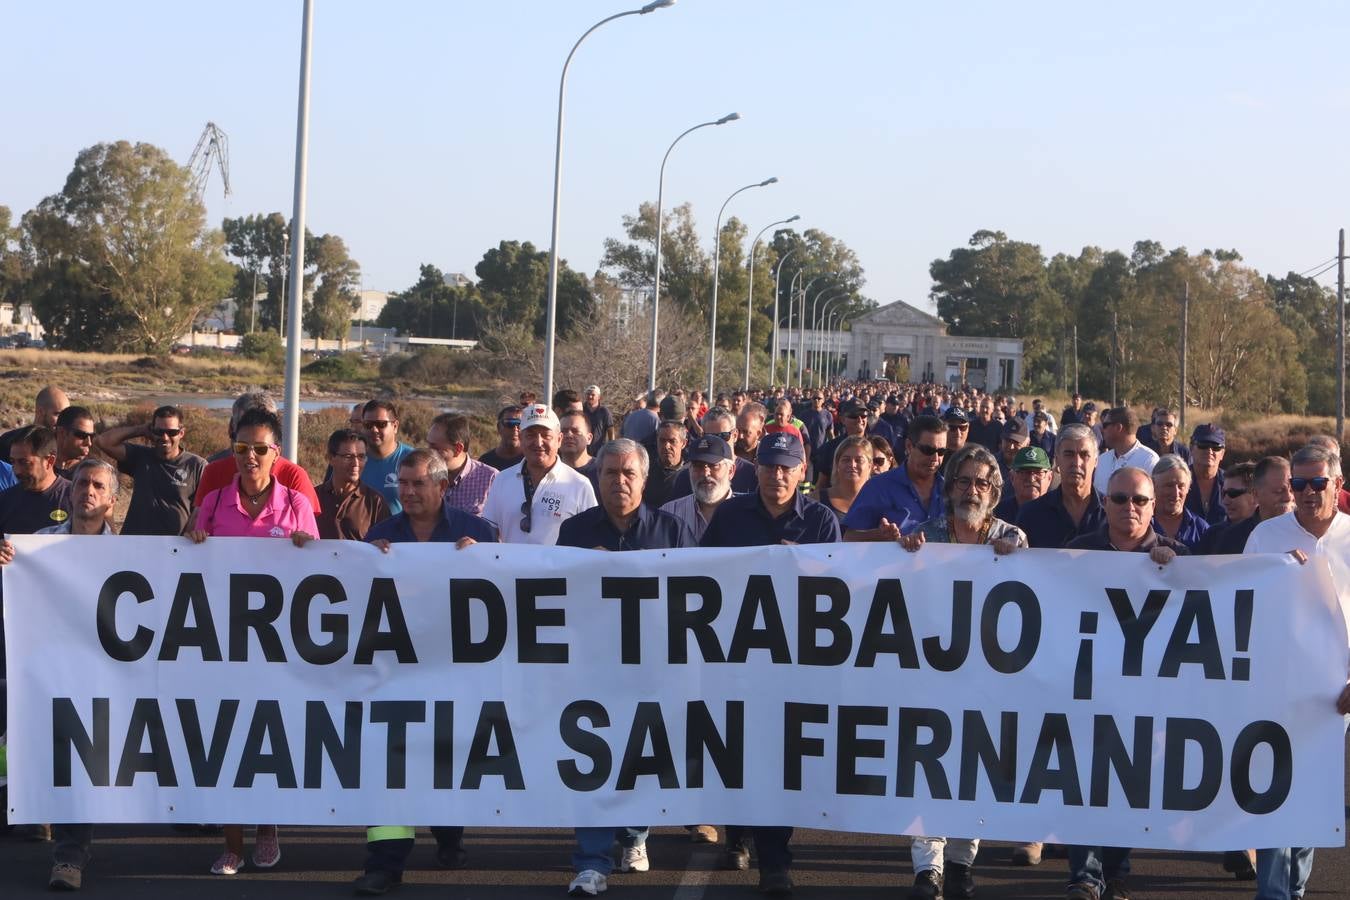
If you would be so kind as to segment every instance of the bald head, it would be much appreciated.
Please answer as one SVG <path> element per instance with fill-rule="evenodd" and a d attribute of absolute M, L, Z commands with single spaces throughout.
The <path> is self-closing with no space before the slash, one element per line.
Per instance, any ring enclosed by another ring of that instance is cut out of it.
<path fill-rule="evenodd" d="M 37 395 L 35 402 L 34 425 L 51 428 L 55 426 L 57 417 L 60 413 L 70 406 L 66 393 L 60 388 L 52 385 L 48 385 L 41 389 Z"/>

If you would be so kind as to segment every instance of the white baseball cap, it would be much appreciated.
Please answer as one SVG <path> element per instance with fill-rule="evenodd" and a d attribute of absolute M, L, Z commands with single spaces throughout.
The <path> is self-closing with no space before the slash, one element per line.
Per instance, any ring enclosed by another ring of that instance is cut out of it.
<path fill-rule="evenodd" d="M 520 416 L 522 433 L 531 427 L 542 426 L 550 429 L 555 432 L 560 430 L 558 418 L 552 409 L 548 405 L 536 403 L 525 407 L 522 411 Z"/>

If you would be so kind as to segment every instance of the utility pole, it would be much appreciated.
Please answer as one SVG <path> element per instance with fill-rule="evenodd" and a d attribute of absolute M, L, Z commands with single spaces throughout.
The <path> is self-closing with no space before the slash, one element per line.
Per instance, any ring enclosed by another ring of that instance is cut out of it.
<path fill-rule="evenodd" d="M 1337 261 L 1338 267 L 1337 290 L 1337 318 L 1336 376 L 1337 390 L 1336 417 L 1336 439 L 1343 442 L 1345 423 L 1345 378 L 1346 356 L 1345 299 L 1345 229 L 1341 228 L 1339 233 Z"/>
<path fill-rule="evenodd" d="M 1182 304 L 1182 310 L 1180 354 L 1179 416 L 1178 435 L 1183 437 L 1186 433 L 1186 426 L 1185 421 L 1187 401 L 1186 388 L 1188 336 L 1189 296 L 1189 281 L 1186 281 Z"/>
<path fill-rule="evenodd" d="M 1074 381 L 1074 393 L 1079 393 L 1079 368 L 1078 345 L 1078 328 L 1076 324 L 1073 327 L 1073 359 Z"/>
<path fill-rule="evenodd" d="M 1117 374 L 1119 355 L 1118 311 L 1112 310 L 1112 344 L 1111 367 L 1111 404 L 1113 409 L 1118 406 L 1117 395 Z"/>

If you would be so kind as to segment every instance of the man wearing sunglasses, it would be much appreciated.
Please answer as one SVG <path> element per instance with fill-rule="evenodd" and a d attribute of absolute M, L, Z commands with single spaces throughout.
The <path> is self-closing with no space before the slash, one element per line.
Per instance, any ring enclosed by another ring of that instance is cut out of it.
<path fill-rule="evenodd" d="M 1235 528 L 1249 523 L 1257 513 L 1257 503 L 1254 487 L 1254 473 L 1257 463 L 1246 461 L 1231 466 L 1225 473 L 1225 486 L 1220 498 L 1226 517 L 1224 521 L 1211 526 L 1205 533 L 1196 551 L 1197 555 L 1212 555 L 1218 553 L 1220 545 Z M 1242 552 L 1240 547 L 1235 551 L 1228 552 Z M 1250 527 L 1245 533 L 1250 534 Z"/>
<path fill-rule="evenodd" d="M 558 453 L 561 443 L 560 424 L 556 415 L 548 406 L 535 403 L 523 409 L 520 422 L 522 462 L 499 473 L 488 492 L 482 515 L 499 528 L 501 542 L 543 545 L 555 545 L 563 521 L 597 504 L 590 480 L 558 459 Z"/>
<path fill-rule="evenodd" d="M 736 419 L 725 407 L 713 407 L 704 417 L 701 424 L 703 436 L 717 436 L 730 447 L 735 447 L 739 433 L 736 424 Z M 731 468 L 730 483 L 731 491 L 736 494 L 750 493 L 757 489 L 756 465 L 748 459 L 734 455 L 734 459 Z M 666 504 L 692 494 L 698 473 L 687 465 L 673 480 Z"/>
<path fill-rule="evenodd" d="M 1094 478 L 1094 485 L 1099 493 L 1106 494 L 1108 481 L 1115 472 L 1123 468 L 1134 467 L 1150 473 L 1159 458 L 1157 453 L 1136 438 L 1137 417 L 1129 407 L 1123 406 L 1106 410 L 1102 417 L 1102 435 L 1106 451 L 1100 456 Z"/>
<path fill-rule="evenodd" d="M 857 399 L 850 399 L 841 403 L 839 409 L 840 421 L 843 427 L 843 434 L 826 442 L 812 454 L 811 461 L 816 485 L 821 494 L 829 487 L 836 449 L 848 437 L 869 435 L 869 409 Z"/>
<path fill-rule="evenodd" d="M 947 455 L 948 427 L 937 417 L 923 415 L 912 420 L 905 443 L 906 455 L 903 464 L 866 482 L 843 521 L 845 541 L 876 541 L 897 540 L 901 534 L 908 534 L 941 512 L 944 482 L 941 471 Z"/>
<path fill-rule="evenodd" d="M 1152 526 L 1154 510 L 1154 484 L 1149 472 L 1128 465 L 1113 473 L 1107 481 L 1106 524 L 1096 532 L 1079 537 L 1068 543 L 1068 549 L 1079 549 L 1147 553 L 1153 564 L 1166 565 L 1179 555 L 1189 555 L 1184 545 L 1156 532 Z M 1106 897 L 1129 898 L 1127 879 L 1130 869 L 1130 848 L 1070 846 L 1068 850 L 1070 880 L 1065 900 L 1099 900 Z"/>
<path fill-rule="evenodd" d="M 497 446 L 487 451 L 479 457 L 479 461 L 499 471 L 504 470 L 520 462 L 522 458 L 520 420 L 521 406 L 511 405 L 502 408 L 498 411 L 496 429 L 500 440 Z"/>
<path fill-rule="evenodd" d="M 1337 497 L 1344 484 L 1339 456 L 1322 446 L 1309 445 L 1297 451 L 1291 459 L 1289 486 L 1292 490 L 1295 504 L 1292 512 L 1264 520 L 1254 528 L 1246 544 L 1244 553 L 1290 553 L 1301 563 L 1318 556 L 1329 563 L 1333 580 L 1344 607 L 1350 596 L 1350 517 L 1337 511 Z M 1312 869 L 1314 848 L 1285 848 L 1257 849 L 1258 898 L 1302 897 Z M 1349 682 L 1336 700 L 1337 710 L 1343 715 L 1350 715 L 1350 686 Z"/>
<path fill-rule="evenodd" d="M 1225 453 L 1225 432 L 1217 425 L 1205 423 L 1196 426 L 1191 438 L 1188 458 L 1193 478 L 1185 502 L 1188 509 L 1211 525 L 1217 525 L 1226 520 L 1227 514 L 1222 501 L 1225 487 L 1225 475 L 1221 467 Z"/>
<path fill-rule="evenodd" d="M 121 532 L 125 535 L 158 535 L 175 536 L 185 534 L 190 520 L 194 498 L 207 462 L 201 457 L 184 449 L 183 441 L 186 434 L 181 409 L 166 405 L 155 409 L 148 424 L 120 426 L 106 430 L 94 441 L 99 449 L 115 461 L 120 472 L 132 476 L 134 488 Z M 130 443 L 133 439 L 146 439 L 148 444 Z"/>
<path fill-rule="evenodd" d="M 58 415 L 55 430 L 57 442 L 57 474 L 64 478 L 71 479 L 76 466 L 88 456 L 96 438 L 94 420 L 91 412 L 86 408 L 79 406 L 69 406 Z"/>
<path fill-rule="evenodd" d="M 411 446 L 398 440 L 399 422 L 397 407 L 391 400 L 375 399 L 366 403 L 363 412 L 363 426 L 367 435 L 367 462 L 361 476 L 362 482 L 382 495 L 391 515 L 396 515 L 402 510 L 398 486 L 398 467 L 401 460 L 413 450 Z"/>

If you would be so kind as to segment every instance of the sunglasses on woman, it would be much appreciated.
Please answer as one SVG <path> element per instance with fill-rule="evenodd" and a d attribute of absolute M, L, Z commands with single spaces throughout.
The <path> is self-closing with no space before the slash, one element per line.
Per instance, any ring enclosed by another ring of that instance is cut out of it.
<path fill-rule="evenodd" d="M 277 446 L 270 443 L 253 443 L 235 442 L 233 445 L 233 452 L 238 455 L 245 455 L 251 451 L 254 455 L 260 457 L 264 456 Z"/>

